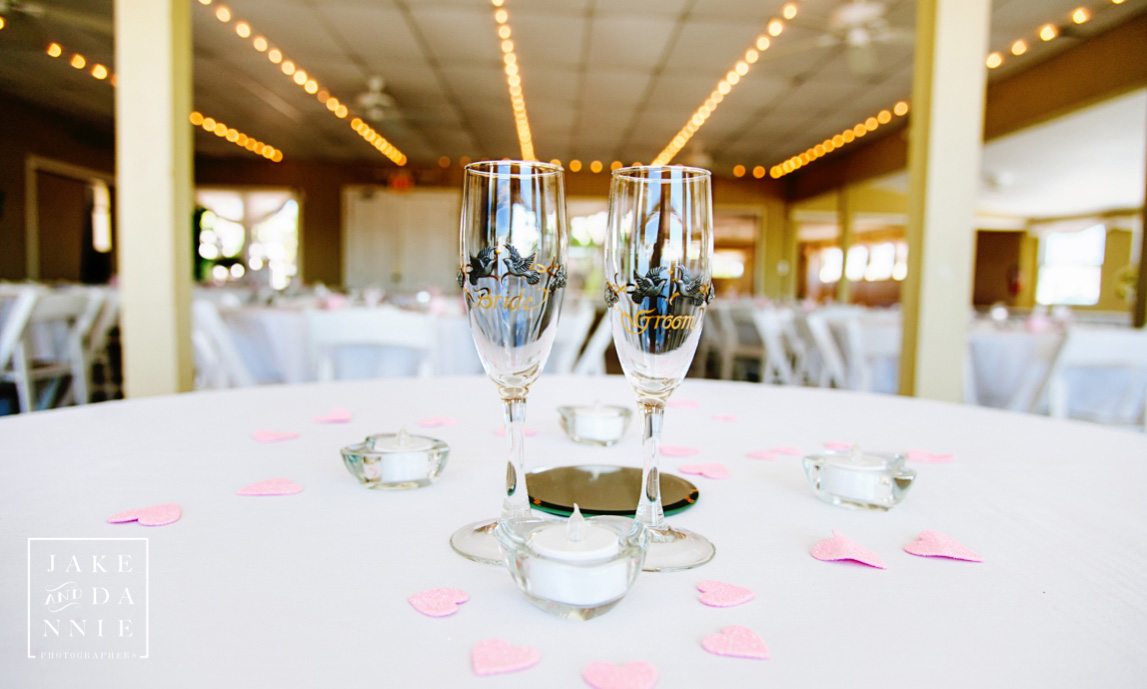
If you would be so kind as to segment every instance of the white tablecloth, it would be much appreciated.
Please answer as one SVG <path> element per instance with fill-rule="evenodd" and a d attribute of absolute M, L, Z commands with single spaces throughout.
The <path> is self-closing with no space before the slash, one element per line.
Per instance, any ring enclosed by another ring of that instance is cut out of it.
<path fill-rule="evenodd" d="M 687 381 L 675 397 L 696 399 L 700 406 L 667 412 L 665 442 L 704 448 L 695 458 L 665 460 L 667 471 L 686 463 L 720 461 L 733 472 L 728 481 L 692 477 L 702 493 L 695 507 L 670 519 L 710 537 L 718 547 L 716 560 L 696 571 L 642 575 L 623 604 L 601 618 L 580 624 L 551 617 L 529 604 L 502 569 L 461 560 L 447 545 L 448 534 L 465 522 L 495 515 L 500 503 L 506 440 L 493 435 L 502 415 L 491 383 L 476 377 L 266 387 L 101 404 L 0 420 L 0 685 L 15 687 L 523 687 L 581 687 L 580 670 L 591 661 L 649 661 L 660 670 L 660 689 L 708 687 L 1141 687 L 1147 674 L 1147 506 L 1147 437 L 1078 423 L 888 396 L 746 384 Z M 88 662 L 26 658 L 27 541 L 29 537 L 147 537 L 150 542 L 150 659 Z M 825 440 L 855 441 L 865 447 L 957 453 L 952 464 L 916 466 L 920 477 L 904 503 L 888 513 L 851 512 L 815 500 L 796 459 L 747 460 L 746 452 L 786 444 L 813 451 Z M 440 483 L 422 490 L 389 493 L 364 490 L 345 472 L 337 447 L 430 415 L 457 417 L 459 425 L 423 431 L 448 441 L 454 450 Z M 638 464 L 637 425 L 619 446 L 606 449 L 579 446 L 561 436 L 554 413 L 558 404 L 633 400 L 625 380 L 542 377 L 531 396 L 527 451 L 532 466 L 586 463 Z M 470 648 L 491 636 L 539 648 L 542 661 L 532 669 L 494 679 L 475 677 L 470 668 Z M 701 638 L 734 623 L 759 632 L 773 655 L 768 662 L 726 658 L 702 651 Z M 835 528 L 877 552 L 888 570 L 814 560 L 808 550 Z M 948 533 L 985 557 L 982 564 L 913 557 L 900 550 L 926 528 Z M 405 600 L 416 591 L 443 586 L 464 589 L 471 598 L 452 618 L 423 618 Z M 164 528 L 104 523 L 116 511 L 165 502 L 181 504 L 183 519 Z M 718 610 L 697 603 L 696 583 L 710 578 L 750 587 L 757 598 L 739 607 Z M 245 499 L 234 494 L 243 485 L 274 477 L 288 477 L 306 487 L 296 496 Z M 346 425 L 316 425 L 309 420 L 335 406 L 349 407 L 356 417 Z M 296 430 L 300 439 L 265 445 L 251 441 L 254 429 Z M 717 421 L 712 415 L 732 413 L 739 422 Z"/>
<path fill-rule="evenodd" d="M 225 311 L 223 315 L 239 351 L 256 380 L 262 383 L 297 383 L 315 381 L 315 368 L 308 352 L 308 336 L 305 312 L 300 309 L 272 307 L 244 307 Z M 336 354 L 336 366 L 341 378 L 355 379 L 412 375 L 418 366 L 415 356 L 411 351 L 394 348 L 344 347 Z M 473 341 L 467 316 L 439 316 L 436 321 L 439 336 L 435 356 L 435 369 L 441 375 L 459 375 L 482 373 L 482 367 Z"/>

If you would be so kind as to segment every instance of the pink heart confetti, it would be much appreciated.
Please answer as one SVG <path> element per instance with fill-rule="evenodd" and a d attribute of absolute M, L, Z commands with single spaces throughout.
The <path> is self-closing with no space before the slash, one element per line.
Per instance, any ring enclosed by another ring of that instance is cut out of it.
<path fill-rule="evenodd" d="M 299 437 L 299 433 L 295 432 L 284 432 L 262 429 L 264 430 L 257 430 L 252 434 L 252 438 L 257 442 L 262 443 L 269 443 L 289 440 L 294 439 Z"/>
<path fill-rule="evenodd" d="M 341 407 L 332 409 L 325 415 L 314 417 L 313 420 L 316 423 L 330 424 L 331 423 L 345 423 L 350 422 L 353 418 L 351 412 L 347 409 Z"/>
<path fill-rule="evenodd" d="M 825 448 L 831 451 L 847 451 L 854 447 L 852 443 L 836 441 L 827 441 L 823 443 Z"/>
<path fill-rule="evenodd" d="M 770 450 L 758 450 L 747 454 L 746 457 L 752 459 L 767 460 L 774 461 L 780 459 L 775 452 Z"/>
<path fill-rule="evenodd" d="M 742 587 L 718 581 L 703 581 L 698 583 L 697 588 L 703 593 L 699 598 L 701 603 L 713 607 L 731 607 L 745 603 L 753 599 L 755 594 L 752 590 Z"/>
<path fill-rule="evenodd" d="M 716 415 L 712 415 L 712 419 L 717 421 L 728 422 L 736 422 L 740 420 L 737 415 L 727 414 L 718 414 Z"/>
<path fill-rule="evenodd" d="M 776 454 L 780 454 L 792 456 L 801 456 L 803 453 L 799 448 L 791 446 L 780 446 L 769 449 L 769 451 Z"/>
<path fill-rule="evenodd" d="M 727 467 L 721 463 L 707 463 L 701 464 L 682 465 L 677 469 L 682 473 L 698 475 L 717 480 L 722 480 L 730 478 L 731 474 Z"/>
<path fill-rule="evenodd" d="M 955 454 L 938 454 L 919 449 L 910 449 L 906 454 L 907 461 L 913 461 L 925 463 L 947 463 L 955 460 Z"/>
<path fill-rule="evenodd" d="M 462 590 L 450 588 L 438 588 L 421 592 L 410 596 L 407 600 L 416 610 L 424 615 L 432 617 L 444 617 L 457 613 L 459 604 L 467 602 L 469 598 L 468 594 Z"/>
<path fill-rule="evenodd" d="M 973 562 L 983 562 L 983 558 L 957 540 L 940 532 L 927 530 L 920 532 L 918 539 L 904 546 L 905 551 L 914 555 L 928 557 L 942 557 Z"/>
<path fill-rule="evenodd" d="M 668 445 L 661 445 L 660 450 L 661 456 L 672 457 L 686 457 L 698 454 L 701 450 L 695 447 Z"/>
<path fill-rule="evenodd" d="M 303 491 L 303 487 L 286 478 L 275 478 L 254 483 L 244 487 L 237 492 L 238 495 L 253 496 L 271 496 L 296 494 Z"/>
<path fill-rule="evenodd" d="M 524 436 L 528 437 L 532 437 L 537 435 L 537 430 L 530 428 L 526 428 L 524 431 Z M 503 428 L 499 428 L 493 431 L 496 436 L 501 437 L 506 437 L 506 430 Z"/>
<path fill-rule="evenodd" d="M 177 504 L 169 503 L 122 511 L 107 518 L 107 523 L 123 523 L 135 521 L 144 526 L 160 526 L 173 523 L 181 519 L 181 509 Z"/>
<path fill-rule="evenodd" d="M 833 537 L 823 540 L 814 545 L 811 551 L 811 555 L 818 560 L 825 561 L 852 560 L 875 568 L 886 569 L 885 564 L 875 553 L 845 536 L 837 530 L 833 530 Z"/>
<path fill-rule="evenodd" d="M 703 639 L 701 644 L 704 650 L 717 655 L 765 660 L 769 658 L 769 652 L 762 639 L 750 629 L 742 626 L 731 625 L 723 628 L 720 633 L 706 635 Z"/>
<path fill-rule="evenodd" d="M 588 664 L 583 670 L 582 676 L 585 682 L 595 689 L 650 689 L 655 686 L 658 678 L 658 673 L 655 667 L 647 662 L 635 661 L 619 666 L 603 661 L 599 661 Z"/>
<path fill-rule="evenodd" d="M 667 406 L 671 408 L 679 408 L 683 409 L 688 408 L 696 408 L 700 406 L 700 404 L 697 400 L 689 399 L 679 399 L 677 400 L 672 400 L 667 403 Z"/>
<path fill-rule="evenodd" d="M 455 426 L 459 424 L 458 420 L 452 417 L 442 416 L 434 416 L 424 418 L 419 421 L 419 426 L 425 428 L 438 427 Z"/>
<path fill-rule="evenodd" d="M 537 664 L 540 659 L 540 653 L 537 649 L 525 646 L 517 647 L 502 639 L 489 639 L 478 642 L 472 649 L 472 666 L 475 673 L 480 676 L 508 673 L 527 669 Z"/>

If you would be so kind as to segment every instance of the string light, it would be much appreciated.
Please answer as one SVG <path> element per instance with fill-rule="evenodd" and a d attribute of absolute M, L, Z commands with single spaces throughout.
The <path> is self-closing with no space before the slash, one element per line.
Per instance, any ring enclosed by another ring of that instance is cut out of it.
<path fill-rule="evenodd" d="M 491 4 L 495 7 L 494 18 L 498 25 L 497 34 L 501 40 L 500 47 L 503 54 L 504 71 L 507 77 L 508 88 L 515 119 L 515 123 L 521 154 L 523 160 L 536 160 L 524 95 L 521 82 L 520 68 L 514 44 L 510 39 L 512 32 L 509 22 L 509 12 L 503 8 L 504 0 L 491 0 Z"/>
<path fill-rule="evenodd" d="M 189 114 L 189 120 L 191 124 L 215 135 L 248 151 L 276 163 L 283 161 L 283 155 L 280 150 L 264 142 L 260 141 L 213 118 L 205 116 L 196 110 Z"/>
<path fill-rule="evenodd" d="M 909 107 L 907 101 L 900 101 L 894 105 L 891 112 L 883 110 L 873 117 L 866 118 L 863 122 L 783 162 L 771 167 L 769 173 L 772 178 L 776 179 L 804 166 L 850 143 L 892 120 L 893 115 L 903 117 L 908 113 Z M 1048 23 L 1041 26 L 1035 34 L 1045 42 L 1053 40 L 1060 35 L 1061 29 L 1055 24 Z M 1075 24 L 1083 24 L 1093 18 L 1092 11 L 1085 7 L 1078 7 L 1069 15 Z M 993 51 L 986 56 L 985 64 L 988 69 L 996 69 L 1004 63 L 1005 57 L 1002 51 Z M 1020 38 L 1011 43 L 1010 53 L 1017 57 L 1026 54 L 1030 48 L 1027 40 Z M 734 168 L 734 176 L 741 177 L 744 173 L 744 166 L 739 165 Z M 1125 0 L 1111 0 L 1114 5 L 1122 4 Z"/>
<path fill-rule="evenodd" d="M 280 49 L 272 46 L 270 40 L 264 35 L 256 35 L 251 42 L 253 49 L 260 53 L 264 53 L 272 64 L 279 65 L 280 71 L 308 94 L 315 97 L 331 114 L 340 119 L 347 119 L 351 114 L 348 108 L 327 89 L 322 87 L 314 77 L 291 60 L 286 58 Z M 360 119 L 356 117 L 351 122 L 353 130 L 383 155 L 399 166 L 405 165 L 407 158 L 402 152 Z M 234 32 L 243 39 L 248 38 L 255 32 L 248 21 L 237 21 Z M 219 5 L 215 10 L 215 16 L 220 22 L 227 23 L 233 18 L 230 9 Z M 248 148 L 254 152 L 274 161 L 276 154 L 280 160 L 282 154 L 270 146 L 268 153 L 262 148 Z M 210 5 L 213 0 L 198 0 L 201 5 Z M 236 143 L 242 142 L 244 135 L 237 132 Z"/>
<path fill-rule="evenodd" d="M 736 62 L 704 102 L 689 118 L 685 125 L 670 141 L 651 163 L 655 165 L 664 165 L 669 163 L 694 135 L 698 129 L 704 125 L 731 91 L 748 73 L 761 57 L 760 53 L 769 49 L 772 44 L 770 36 L 774 38 L 780 35 L 784 29 L 784 23 L 781 19 L 773 18 L 767 23 L 765 32 L 758 36 L 754 46 L 746 50 L 743 59 Z M 783 16 L 787 19 L 791 19 L 797 15 L 797 4 L 788 2 L 782 9 Z"/>

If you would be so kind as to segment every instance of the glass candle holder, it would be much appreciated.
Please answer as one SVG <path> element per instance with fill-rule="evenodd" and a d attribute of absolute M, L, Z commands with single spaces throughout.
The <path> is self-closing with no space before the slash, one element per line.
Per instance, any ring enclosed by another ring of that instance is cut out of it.
<path fill-rule="evenodd" d="M 851 508 L 881 511 L 887 511 L 901 502 L 911 487 L 916 476 L 915 470 L 905 468 L 905 457 L 899 454 L 879 453 L 865 453 L 855 446 L 846 452 L 810 455 L 803 459 L 805 473 L 814 492 L 820 499 L 834 505 Z"/>
<path fill-rule="evenodd" d="M 449 446 L 443 441 L 429 437 L 409 435 L 405 429 L 400 429 L 399 433 L 370 435 L 364 442 L 342 448 L 341 453 L 348 470 L 363 485 L 372 489 L 397 490 L 425 487 L 436 481 L 445 466 L 449 453 Z"/>
<path fill-rule="evenodd" d="M 628 592 L 643 566 L 646 542 L 645 529 L 641 523 L 621 517 L 604 516 L 585 519 L 576 505 L 573 513 L 567 521 L 536 518 L 501 521 L 495 531 L 503 553 L 503 561 L 518 587 L 533 604 L 553 615 L 571 620 L 589 620 L 614 608 Z"/>
<path fill-rule="evenodd" d="M 559 417 L 563 429 L 570 438 L 579 443 L 606 447 L 616 444 L 624 435 L 628 427 L 632 414 L 629 408 L 620 406 L 595 404 L 591 406 L 563 406 L 558 408 Z"/>

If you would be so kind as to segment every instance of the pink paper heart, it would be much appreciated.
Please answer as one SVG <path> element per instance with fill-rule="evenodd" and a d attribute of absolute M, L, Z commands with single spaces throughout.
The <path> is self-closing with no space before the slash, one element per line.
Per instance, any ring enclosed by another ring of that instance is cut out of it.
<path fill-rule="evenodd" d="M 313 420 L 316 423 L 346 423 L 352 420 L 352 415 L 350 411 L 344 408 L 339 407 L 331 410 L 325 415 L 314 417 Z"/>
<path fill-rule="evenodd" d="M 700 449 L 695 447 L 668 445 L 660 445 L 660 451 L 662 456 L 671 457 L 688 457 L 699 453 Z"/>
<path fill-rule="evenodd" d="M 718 414 L 716 415 L 712 415 L 712 419 L 717 421 L 730 422 L 736 422 L 740 420 L 738 416 L 730 414 Z"/>
<path fill-rule="evenodd" d="M 254 483 L 244 487 L 237 492 L 238 495 L 253 496 L 271 496 L 296 494 L 302 491 L 303 487 L 286 478 L 275 478 Z"/>
<path fill-rule="evenodd" d="M 973 562 L 983 562 L 983 558 L 952 537 L 937 531 L 926 530 L 919 533 L 919 539 L 904 546 L 904 550 L 913 555 L 929 557 L 942 557 Z"/>
<path fill-rule="evenodd" d="M 816 559 L 824 561 L 851 560 L 876 568 L 885 569 L 885 564 L 875 553 L 845 536 L 838 531 L 833 530 L 833 536 L 815 544 L 811 551 L 811 555 Z"/>
<path fill-rule="evenodd" d="M 702 641 L 702 647 L 707 651 L 717 655 L 764 660 L 769 658 L 769 652 L 762 639 L 750 629 L 742 626 L 731 625 L 723 628 L 720 633 L 706 635 Z"/>
<path fill-rule="evenodd" d="M 723 582 L 715 581 L 703 581 L 698 583 L 697 587 L 703 594 L 698 598 L 703 604 L 713 607 L 730 607 L 742 604 L 752 600 L 755 594 L 752 590 Z"/>
<path fill-rule="evenodd" d="M 682 473 L 698 475 L 717 480 L 721 480 L 730 478 L 731 474 L 727 467 L 720 463 L 707 463 L 701 464 L 682 465 L 677 469 Z"/>
<path fill-rule="evenodd" d="M 107 518 L 107 523 L 123 523 L 135 521 L 144 526 L 160 526 L 173 523 L 181 518 L 181 510 L 177 504 L 169 503 L 122 511 Z"/>
<path fill-rule="evenodd" d="M 469 598 L 467 593 L 458 589 L 448 588 L 438 588 L 421 592 L 408 597 L 408 601 L 418 612 L 431 617 L 443 617 L 451 615 L 458 611 L 458 604 L 467 602 Z"/>
<path fill-rule="evenodd" d="M 595 689 L 650 689 L 657 683 L 658 673 L 655 667 L 647 662 L 635 661 L 619 666 L 603 661 L 599 661 L 588 664 L 583 670 L 582 676 L 585 682 Z"/>
<path fill-rule="evenodd" d="M 418 423 L 423 428 L 437 427 L 454 426 L 458 425 L 458 420 L 452 417 L 442 416 L 433 416 L 421 419 Z"/>
<path fill-rule="evenodd" d="M 524 431 L 524 436 L 528 437 L 532 437 L 537 435 L 537 430 L 530 428 L 526 428 Z M 500 428 L 493 430 L 494 434 L 500 437 L 506 437 L 506 432 L 504 428 Z"/>
<path fill-rule="evenodd" d="M 947 463 L 955 460 L 955 454 L 938 454 L 919 449 L 910 449 L 906 454 L 907 461 L 913 461 L 925 463 Z"/>
<path fill-rule="evenodd" d="M 502 639 L 488 639 L 479 642 L 472 648 L 472 666 L 475 673 L 480 676 L 484 676 L 519 671 L 533 666 L 540 661 L 540 653 L 537 649 L 525 646 L 517 647 Z"/>
<path fill-rule="evenodd" d="M 680 399 L 676 400 L 672 400 L 667 403 L 667 406 L 671 408 L 696 408 L 700 406 L 699 402 L 697 400 L 689 399 Z"/>
<path fill-rule="evenodd" d="M 263 429 L 257 430 L 252 434 L 252 438 L 257 442 L 262 443 L 270 443 L 294 439 L 300 436 L 298 432 L 284 432 Z"/>
<path fill-rule="evenodd" d="M 778 460 L 779 458 L 774 451 L 760 450 L 749 453 L 745 456 L 751 459 L 768 460 Z"/>
<path fill-rule="evenodd" d="M 778 454 L 794 456 L 801 456 L 803 453 L 799 448 L 791 446 L 780 446 L 769 449 L 769 451 Z"/>
<path fill-rule="evenodd" d="M 823 444 L 825 448 L 831 451 L 847 451 L 851 449 L 853 445 L 851 443 L 836 441 L 825 441 Z"/>

